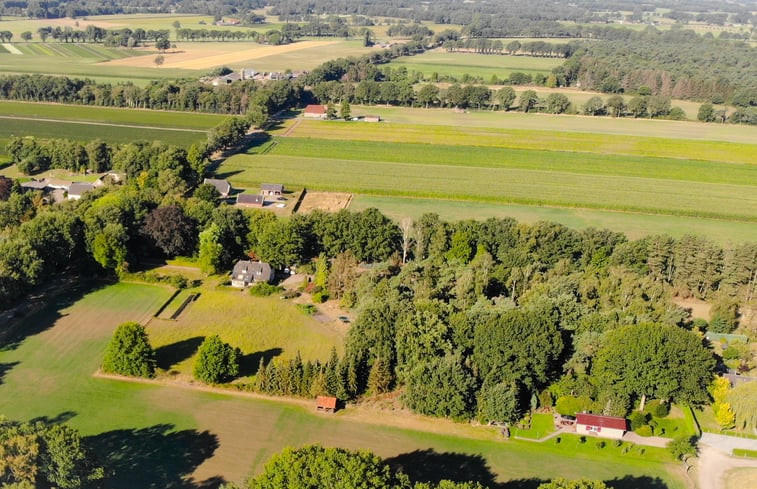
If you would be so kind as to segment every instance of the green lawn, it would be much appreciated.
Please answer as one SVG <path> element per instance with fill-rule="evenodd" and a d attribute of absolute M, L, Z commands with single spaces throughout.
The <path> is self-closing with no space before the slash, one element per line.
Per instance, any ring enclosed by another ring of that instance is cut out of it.
<path fill-rule="evenodd" d="M 183 112 L 152 110 L 133 109 L 50 103 L 38 103 L 10 101 L 2 100 L 0 104 L 0 116 L 14 116 L 30 118 L 49 119 L 145 126 L 174 129 L 192 129 L 200 131 L 206 131 L 215 126 L 228 116 L 224 115 L 193 112 Z"/>
<path fill-rule="evenodd" d="M 269 361 L 274 358 L 286 359 L 292 358 L 299 352 L 303 359 L 327 361 L 332 348 L 342 351 L 342 336 L 336 330 L 300 313 L 292 302 L 282 300 L 275 296 L 261 298 L 252 296 L 246 291 L 222 287 L 206 286 L 182 292 L 172 302 L 167 309 L 175 310 L 189 293 L 200 293 L 199 298 L 190 304 L 175 321 L 164 319 L 155 319 L 150 322 L 148 331 L 153 346 L 158 349 L 158 359 L 163 369 L 191 375 L 195 350 L 203 339 L 214 334 L 220 335 L 222 340 L 243 351 L 243 376 L 252 375 L 256 371 L 261 357 Z M 178 349 L 175 345 L 185 345 Z"/>
<path fill-rule="evenodd" d="M 559 476 L 616 480 L 617 489 L 638 488 L 657 478 L 670 489 L 683 489 L 687 485 L 666 451 L 632 452 L 622 455 L 610 450 L 579 446 L 575 439 L 554 445 L 498 440 L 490 431 L 442 421 L 426 424 L 431 427 L 449 426 L 472 435 L 463 437 L 376 425 L 382 418 L 392 422 L 398 414 L 370 414 L 361 418 L 356 410 L 346 410 L 334 416 L 317 415 L 310 407 L 159 385 L 147 385 L 92 377 L 111 334 L 120 321 L 148 319 L 172 293 L 170 289 L 150 285 L 121 284 L 87 290 L 70 290 L 47 308 L 40 309 L 23 320 L 23 328 L 13 344 L 0 351 L 0 413 L 19 420 L 41 417 L 50 421 L 66 421 L 83 431 L 108 469 L 107 488 L 156 487 L 185 487 L 189 482 L 215 488 L 222 479 L 240 481 L 252 471 L 260 471 L 268 458 L 285 446 L 319 442 L 325 445 L 368 449 L 414 470 L 417 477 L 436 475 L 479 479 L 484 482 L 518 480 L 518 487 L 536 487 L 537 480 Z M 226 302 L 228 312 L 237 302 Z"/>
<path fill-rule="evenodd" d="M 668 234 L 675 237 L 691 234 L 707 236 L 723 245 L 753 241 L 757 241 L 757 226 L 750 222 L 744 222 L 661 215 L 568 208 L 489 203 L 457 200 L 410 198 L 366 195 L 354 195 L 350 205 L 350 210 L 359 211 L 373 207 L 378 208 L 381 212 L 398 221 L 406 217 L 418 219 L 425 213 L 438 213 L 443 220 L 453 221 L 471 219 L 479 219 L 512 217 L 520 222 L 531 223 L 542 221 L 557 222 L 575 229 L 582 229 L 592 227 L 622 232 L 632 239 L 637 239 L 648 235 L 661 234 Z"/>
<path fill-rule="evenodd" d="M 506 78 L 513 72 L 521 72 L 531 74 L 549 74 L 552 69 L 563 64 L 565 60 L 560 58 L 552 58 L 521 56 L 497 55 L 489 55 L 461 52 L 448 52 L 438 49 L 417 55 L 397 58 L 390 63 L 393 68 L 404 67 L 409 71 L 421 72 L 428 78 L 434 73 L 451 76 L 459 79 L 465 74 L 481 77 L 487 82 L 494 74 L 500 79 Z"/>
<path fill-rule="evenodd" d="M 539 439 L 555 431 L 554 418 L 552 414 L 546 413 L 535 413 L 532 415 L 530 428 L 526 429 L 514 428 L 511 431 L 511 436 L 533 439 Z"/>

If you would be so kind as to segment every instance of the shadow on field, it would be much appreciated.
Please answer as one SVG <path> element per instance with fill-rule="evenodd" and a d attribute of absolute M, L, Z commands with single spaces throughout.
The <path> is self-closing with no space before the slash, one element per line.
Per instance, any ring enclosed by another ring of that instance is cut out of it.
<path fill-rule="evenodd" d="M 14 367 L 20 363 L 21 362 L 15 361 L 17 362 L 4 363 L 0 363 L 0 385 L 3 384 L 3 380 L 6 374 Z"/>
<path fill-rule="evenodd" d="M 283 350 L 280 348 L 274 348 L 267 350 L 244 355 L 240 361 L 240 365 L 239 376 L 242 377 L 255 375 L 260 367 L 261 358 L 265 364 L 269 364 L 272 359 L 282 354 Z"/>
<path fill-rule="evenodd" d="M 439 453 L 430 448 L 426 450 L 418 450 L 386 459 L 385 462 L 394 470 L 405 473 L 414 482 L 420 482 L 437 483 L 442 480 L 448 480 L 456 482 L 473 481 L 478 482 L 491 489 L 510 488 L 496 483 L 495 477 L 482 456 L 449 452 Z M 511 486 L 514 488 L 527 487 L 531 486 Z"/>
<path fill-rule="evenodd" d="M 10 319 L 8 328 L 0 331 L 0 351 L 6 351 L 15 350 L 27 337 L 36 335 L 54 326 L 57 321 L 66 315 L 63 310 L 73 305 L 86 295 L 111 284 L 113 282 L 83 280 L 79 281 L 73 280 L 69 282 L 57 282 L 46 291 L 36 296 L 26 298 L 13 310 L 0 314 L 8 314 L 15 319 Z M 54 293 L 58 290 L 65 290 L 61 293 Z"/>
<path fill-rule="evenodd" d="M 195 353 L 204 340 L 205 336 L 197 336 L 192 338 L 187 339 L 171 344 L 159 347 L 155 351 L 157 367 L 161 369 L 168 370 L 171 366 L 189 358 Z"/>
<path fill-rule="evenodd" d="M 668 489 L 667 484 L 659 478 L 646 476 L 627 476 L 607 481 L 606 482 L 608 486 L 614 489 L 636 489 L 640 488 L 649 489 Z"/>
<path fill-rule="evenodd" d="M 54 425 L 66 423 L 77 415 L 77 412 L 73 411 L 65 411 L 52 418 L 46 416 L 42 416 L 38 417 L 32 419 L 31 422 L 41 422 L 47 425 Z"/>
<path fill-rule="evenodd" d="M 170 424 L 160 424 L 148 428 L 117 430 L 86 438 L 86 443 L 98 457 L 100 463 L 105 469 L 106 477 L 101 486 L 111 489 L 130 489 L 134 488 L 155 489 L 192 489 L 217 487 L 224 481 L 220 478 L 214 478 L 204 481 L 194 481 L 190 476 L 198 466 L 212 455 L 219 445 L 217 436 L 207 431 L 201 432 L 193 430 L 172 431 L 174 426 Z"/>

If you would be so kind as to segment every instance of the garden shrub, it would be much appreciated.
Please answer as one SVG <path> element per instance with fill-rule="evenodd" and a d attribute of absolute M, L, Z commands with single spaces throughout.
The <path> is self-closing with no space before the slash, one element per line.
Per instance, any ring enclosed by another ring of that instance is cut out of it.
<path fill-rule="evenodd" d="M 630 422 L 631 430 L 635 431 L 642 426 L 647 424 L 649 418 L 649 414 L 638 411 L 633 411 L 628 418 Z"/>
<path fill-rule="evenodd" d="M 205 339 L 198 349 L 198 353 L 194 368 L 194 375 L 197 379 L 210 384 L 220 383 L 231 379 L 239 374 L 239 367 L 241 355 L 241 351 L 237 348 L 233 348 L 228 344 L 223 342 L 218 335 L 214 335 Z"/>
<path fill-rule="evenodd" d="M 151 346 L 145 329 L 141 324 L 134 322 L 127 322 L 118 326 L 107 348 L 102 365 L 102 370 L 105 372 L 138 377 L 154 377 L 156 362 L 154 351 Z"/>
<path fill-rule="evenodd" d="M 651 426 L 649 425 L 644 425 L 642 426 L 636 430 L 634 430 L 638 435 L 644 437 L 648 437 L 653 436 L 653 430 Z"/>
<path fill-rule="evenodd" d="M 273 285 L 266 282 L 260 282 L 250 287 L 249 292 L 252 296 L 261 297 L 265 297 L 277 293 L 284 291 L 283 287 Z"/>
<path fill-rule="evenodd" d="M 647 403 L 645 407 L 644 412 L 654 417 L 660 418 L 664 418 L 669 414 L 670 410 L 670 405 L 658 399 L 656 399 Z"/>

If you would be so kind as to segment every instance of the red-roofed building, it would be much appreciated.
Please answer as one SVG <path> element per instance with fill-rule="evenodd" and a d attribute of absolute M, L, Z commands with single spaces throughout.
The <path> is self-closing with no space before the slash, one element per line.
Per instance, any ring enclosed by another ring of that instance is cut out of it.
<path fill-rule="evenodd" d="M 307 105 L 304 110 L 303 115 L 306 118 L 315 118 L 326 119 L 327 115 L 327 110 L 326 106 L 322 105 Z"/>
<path fill-rule="evenodd" d="M 335 413 L 337 406 L 337 400 L 335 397 L 321 396 L 317 396 L 317 411 L 321 411 L 331 413 Z"/>
<path fill-rule="evenodd" d="M 597 436 L 606 438 L 621 439 L 628 428 L 628 423 L 626 419 L 621 417 L 608 416 L 585 413 L 578 413 L 576 416 L 576 432 L 580 434 Z"/>

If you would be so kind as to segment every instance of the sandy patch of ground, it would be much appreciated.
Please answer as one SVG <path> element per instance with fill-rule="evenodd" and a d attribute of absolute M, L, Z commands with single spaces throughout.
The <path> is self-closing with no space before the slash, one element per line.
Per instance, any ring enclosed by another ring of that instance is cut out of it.
<path fill-rule="evenodd" d="M 699 481 L 699 489 L 729 489 L 737 487 L 740 489 L 757 489 L 757 480 L 754 479 L 757 474 L 757 461 L 746 459 L 738 459 L 727 455 L 710 446 L 700 444 L 697 470 Z M 749 482 L 745 485 L 733 486 L 726 486 L 726 477 L 733 470 L 740 467 L 750 467 L 753 469 L 743 473 L 743 477 L 747 478 Z"/>
<path fill-rule="evenodd" d="M 328 212 L 336 212 L 348 207 L 352 199 L 352 194 L 348 193 L 324 192 L 314 192 L 308 191 L 302 201 L 297 212 L 306 213 L 315 210 L 320 210 Z"/>
<path fill-rule="evenodd" d="M 180 51 L 165 53 L 163 66 L 169 68 L 196 69 L 204 69 L 224 65 L 242 62 L 311 48 L 334 44 L 338 41 L 304 41 L 286 45 L 274 46 L 257 45 L 253 48 L 229 52 L 221 49 L 214 51 L 210 51 L 206 49 L 194 49 L 191 45 Z M 149 55 L 132 57 L 109 61 L 101 65 L 140 67 L 154 67 L 154 53 Z"/>
<path fill-rule="evenodd" d="M 735 469 L 727 474 L 725 480 L 725 489 L 757 489 L 757 468 L 745 468 L 743 469 Z"/>
<path fill-rule="evenodd" d="M 701 299 L 674 297 L 673 302 L 678 306 L 691 311 L 691 317 L 704 319 L 709 321 L 711 305 Z"/>

